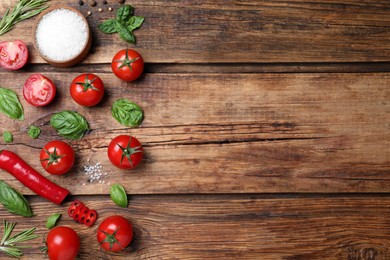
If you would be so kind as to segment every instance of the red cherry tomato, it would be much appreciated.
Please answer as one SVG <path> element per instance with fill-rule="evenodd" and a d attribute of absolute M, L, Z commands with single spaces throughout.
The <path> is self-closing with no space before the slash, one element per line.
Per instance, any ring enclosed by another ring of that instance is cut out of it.
<path fill-rule="evenodd" d="M 74 101 L 79 104 L 83 106 L 93 106 L 98 104 L 102 99 L 104 95 L 104 85 L 102 80 L 97 76 L 93 74 L 81 74 L 74 79 L 71 84 L 70 89 L 70 93 Z"/>
<path fill-rule="evenodd" d="M 56 88 L 54 84 L 51 80 L 44 76 L 40 74 L 34 74 L 28 78 L 25 83 L 23 89 L 23 93 L 25 100 L 29 103 L 34 106 L 44 106 L 50 103 L 53 99 L 56 93 Z"/>
<path fill-rule="evenodd" d="M 0 42 L 0 66 L 6 69 L 11 70 L 17 70 L 23 67 L 26 63 L 28 59 L 28 50 L 26 45 L 23 41 L 19 40 L 14 40 L 16 41 L 6 41 Z"/>
<path fill-rule="evenodd" d="M 121 135 L 114 138 L 110 143 L 108 147 L 108 155 L 109 159 L 113 165 L 121 169 L 125 169 L 129 170 L 135 168 L 141 161 L 143 157 L 143 148 L 140 142 L 134 137 L 126 135 Z"/>
<path fill-rule="evenodd" d="M 72 229 L 68 227 L 63 226 L 59 226 L 50 230 L 46 238 L 46 243 L 48 251 L 47 252 L 50 260 L 73 260 L 77 255 L 79 251 L 80 247 L 80 241 L 79 237 L 76 232 Z"/>
<path fill-rule="evenodd" d="M 140 77 L 144 69 L 144 62 L 142 56 L 137 52 L 133 50 L 129 49 L 123 49 L 116 54 L 113 59 L 111 63 L 111 67 L 114 74 L 119 78 L 125 81 L 133 81 Z"/>
<path fill-rule="evenodd" d="M 97 239 L 101 247 L 102 248 L 108 251 L 115 252 L 121 251 L 129 245 L 132 240 L 133 236 L 133 229 L 131 223 L 127 219 L 123 217 L 118 215 L 114 215 L 105 219 L 99 226 L 97 233 Z"/>
<path fill-rule="evenodd" d="M 75 159 L 74 151 L 68 144 L 62 141 L 57 140 L 47 143 L 42 149 L 40 155 L 40 159 L 42 167 L 48 172 L 55 175 L 61 175 L 67 173 L 73 166 Z"/>

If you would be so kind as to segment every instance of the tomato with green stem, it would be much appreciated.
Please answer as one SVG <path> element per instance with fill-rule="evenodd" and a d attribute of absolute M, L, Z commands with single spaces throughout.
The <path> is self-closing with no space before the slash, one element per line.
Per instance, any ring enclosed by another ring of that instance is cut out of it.
<path fill-rule="evenodd" d="M 104 250 L 114 252 L 118 252 L 126 248 L 131 242 L 133 238 L 133 229 L 131 223 L 125 218 L 119 215 L 115 215 L 107 218 L 99 225 L 97 233 L 97 239 L 100 245 Z"/>
<path fill-rule="evenodd" d="M 44 248 L 48 255 L 50 260 L 70 260 L 75 259 L 79 251 L 80 247 L 80 241 L 79 237 L 76 232 L 72 229 L 68 227 L 63 226 L 59 226 L 50 230 L 46 238 L 46 248 Z"/>
<path fill-rule="evenodd" d="M 110 143 L 108 147 L 108 155 L 109 159 L 113 165 L 121 169 L 129 170 L 135 168 L 141 161 L 143 157 L 143 148 L 141 143 L 134 137 L 127 135 L 121 135 L 114 138 Z"/>
<path fill-rule="evenodd" d="M 93 74 L 82 74 L 73 79 L 70 88 L 70 93 L 74 101 L 79 104 L 83 106 L 87 106 L 88 107 L 97 105 L 102 99 L 104 95 L 104 86 L 103 82 L 100 77 Z"/>
<path fill-rule="evenodd" d="M 51 174 L 57 175 L 61 175 L 66 173 L 74 166 L 75 157 L 73 149 L 67 143 L 58 140 L 54 140 L 46 144 L 42 149 L 40 154 L 40 158 L 41 164 L 44 169 Z"/>
<path fill-rule="evenodd" d="M 111 63 L 111 67 L 114 74 L 119 78 L 125 81 L 133 81 L 139 78 L 142 73 L 144 69 L 144 61 L 141 55 L 137 52 L 133 50 L 129 49 L 124 49 L 115 54 Z"/>

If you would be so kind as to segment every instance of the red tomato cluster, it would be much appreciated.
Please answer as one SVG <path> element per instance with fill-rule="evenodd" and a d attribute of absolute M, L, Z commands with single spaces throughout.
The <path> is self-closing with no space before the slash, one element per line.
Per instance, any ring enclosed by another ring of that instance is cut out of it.
<path fill-rule="evenodd" d="M 97 234 L 97 239 L 101 247 L 108 251 L 117 252 L 122 250 L 131 243 L 133 236 L 133 229 L 131 223 L 125 218 L 121 216 L 112 216 L 105 219 L 99 226 Z M 121 169 L 134 169 L 143 159 L 143 148 L 140 142 L 134 137 L 126 135 L 120 135 L 112 140 L 108 148 L 108 157 L 112 164 Z M 48 143 L 42 148 L 40 155 L 40 161 L 45 170 L 51 174 L 60 175 L 67 173 L 73 166 L 76 157 L 73 150 L 66 142 L 54 140 Z M 76 232 L 71 228 L 59 226 L 50 230 L 46 239 L 49 259 L 72 259 L 77 256 L 80 246 L 80 241 Z M 104 98 L 104 82 L 96 75 L 89 73 L 80 75 L 74 78 L 70 86 L 70 94 L 74 101 L 80 105 L 89 107 L 97 105 Z M 48 105 L 56 97 L 56 87 L 52 80 L 40 74 L 33 74 L 26 81 L 23 87 L 23 96 L 29 104 L 39 107 Z M 134 81 L 140 77 L 144 69 L 144 60 L 138 52 L 128 49 L 124 49 L 116 53 L 111 62 L 111 69 L 118 78 L 127 81 Z M 9 70 L 17 70 L 23 67 L 28 59 L 28 50 L 24 41 L 16 40 L 7 42 L 0 42 L 0 66 Z M 94 224 L 98 216 L 96 211 L 89 208 L 76 199 L 68 208 L 68 215 L 77 222 L 90 227 Z"/>
<path fill-rule="evenodd" d="M 77 200 L 73 201 L 73 202 L 68 209 L 68 215 L 74 219 L 77 223 L 83 224 L 87 226 L 91 226 L 95 223 L 97 216 L 97 211 L 93 210 L 90 209 L 81 202 Z"/>

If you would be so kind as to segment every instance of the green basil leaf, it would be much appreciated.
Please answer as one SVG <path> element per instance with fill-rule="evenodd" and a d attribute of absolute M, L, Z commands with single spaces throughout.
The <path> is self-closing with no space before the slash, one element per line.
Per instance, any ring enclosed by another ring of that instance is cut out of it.
<path fill-rule="evenodd" d="M 46 228 L 50 229 L 54 227 L 56 224 L 61 215 L 62 214 L 56 213 L 54 214 L 52 214 L 47 220 L 46 224 Z"/>
<path fill-rule="evenodd" d="M 117 18 L 118 22 L 124 22 L 130 18 L 132 16 L 133 12 L 133 7 L 130 5 L 125 5 L 121 7 L 117 10 L 116 20 Z"/>
<path fill-rule="evenodd" d="M 119 23 L 116 23 L 116 28 L 118 32 L 121 39 L 127 42 L 131 43 L 135 43 L 135 38 L 132 32 L 129 30 L 123 25 Z"/>
<path fill-rule="evenodd" d="M 128 29 L 128 30 L 132 31 L 140 27 L 144 21 L 144 17 L 136 16 L 132 16 L 126 23 L 126 25 Z"/>
<path fill-rule="evenodd" d="M 11 132 L 7 131 L 6 130 L 3 134 L 3 138 L 4 142 L 8 143 L 12 143 L 13 141 L 13 136 Z"/>
<path fill-rule="evenodd" d="M 0 111 L 7 115 L 9 117 L 13 119 L 22 120 L 24 120 L 24 115 L 23 108 L 21 104 L 15 91 L 8 89 L 0 87 Z"/>
<path fill-rule="evenodd" d="M 27 217 L 29 217 L 33 216 L 33 215 L 32 211 L 28 202 L 23 195 L 18 192 L 11 187 L 3 181 L 0 180 L 0 203 L 11 213 Z"/>
<path fill-rule="evenodd" d="M 75 140 L 82 138 L 84 136 L 85 132 L 89 130 L 88 123 L 84 117 L 76 112 L 69 111 L 65 110 L 65 111 L 60 112 L 53 115 L 50 120 L 50 124 L 57 130 L 58 134 L 68 139 Z"/>
<path fill-rule="evenodd" d="M 141 107 L 135 103 L 130 101 L 126 99 L 120 99 L 113 103 L 112 108 L 112 116 L 121 124 L 125 126 L 131 127 L 135 127 L 139 126 L 142 122 L 144 118 L 143 111 Z"/>
<path fill-rule="evenodd" d="M 125 191 L 124 187 L 119 184 L 113 184 L 110 190 L 110 196 L 113 202 L 118 206 L 125 208 L 127 208 L 128 204 L 128 200 L 127 195 Z"/>
<path fill-rule="evenodd" d="M 117 21 L 114 19 L 110 19 L 103 22 L 98 25 L 98 29 L 104 33 L 109 34 L 111 34 L 117 32 L 116 25 Z"/>

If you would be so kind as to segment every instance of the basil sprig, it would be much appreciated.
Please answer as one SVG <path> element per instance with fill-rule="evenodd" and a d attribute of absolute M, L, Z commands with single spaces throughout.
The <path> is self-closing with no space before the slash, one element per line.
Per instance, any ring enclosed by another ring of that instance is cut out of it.
<path fill-rule="evenodd" d="M 135 127 L 139 126 L 142 122 L 144 118 L 143 111 L 141 107 L 135 103 L 130 101 L 126 99 L 120 99 L 116 101 L 115 101 L 112 106 L 112 116 L 121 124 L 125 126 L 131 127 Z"/>
<path fill-rule="evenodd" d="M 110 197 L 114 203 L 118 206 L 125 208 L 127 208 L 128 204 L 127 194 L 126 193 L 124 187 L 119 184 L 113 184 L 110 190 Z"/>
<path fill-rule="evenodd" d="M 23 108 L 21 104 L 15 91 L 8 89 L 0 87 L 0 111 L 7 115 L 9 117 L 13 119 L 22 120 L 24 120 L 24 115 Z"/>
<path fill-rule="evenodd" d="M 55 114 L 51 117 L 50 122 L 51 126 L 57 130 L 58 134 L 68 139 L 75 140 L 82 138 L 84 136 L 85 132 L 89 130 L 88 122 L 86 120 L 83 116 L 76 112 L 66 110 Z"/>
<path fill-rule="evenodd" d="M 0 203 L 11 213 L 27 217 L 29 217 L 33 216 L 33 215 L 32 211 L 28 202 L 23 195 L 18 192 L 11 187 L 3 181 L 0 180 Z"/>
<path fill-rule="evenodd" d="M 104 33 L 109 34 L 118 33 L 121 39 L 127 42 L 135 44 L 136 40 L 134 36 L 133 31 L 141 26 L 144 21 L 144 17 L 137 16 L 133 16 L 133 7 L 130 5 L 124 5 L 117 10 L 116 18 L 107 20 L 102 23 L 98 25 L 98 29 Z"/>

